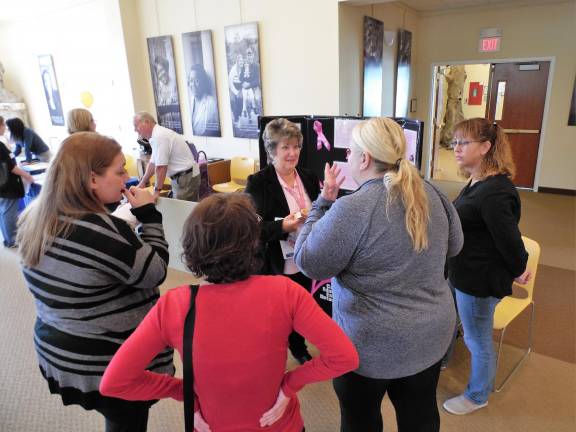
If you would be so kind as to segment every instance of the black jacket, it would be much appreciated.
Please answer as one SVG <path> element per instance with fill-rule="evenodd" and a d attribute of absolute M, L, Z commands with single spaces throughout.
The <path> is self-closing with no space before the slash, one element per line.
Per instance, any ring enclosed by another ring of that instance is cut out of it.
<path fill-rule="evenodd" d="M 275 217 L 282 218 L 289 215 L 290 211 L 282 187 L 279 182 L 273 165 L 269 165 L 257 173 L 248 177 L 245 192 L 252 196 L 258 213 L 262 218 L 262 231 L 261 235 L 263 259 L 264 259 L 263 274 L 283 274 L 284 268 L 284 260 L 279 241 L 287 238 L 288 234 L 282 231 L 282 220 L 275 221 Z M 307 169 L 298 167 L 297 171 L 311 201 L 315 200 L 320 192 L 319 179 L 313 172 Z"/>
<path fill-rule="evenodd" d="M 510 179 L 503 175 L 495 175 L 464 188 L 454 202 L 461 221 L 464 237 L 464 245 L 460 254 L 449 260 L 449 276 L 451 284 L 464 293 L 477 297 L 486 297 L 490 296 L 500 298 L 511 294 L 513 279 L 521 275 L 526 267 L 528 256 L 524 246 L 518 226 L 521 213 L 521 202 L 516 189 Z"/>
<path fill-rule="evenodd" d="M 4 186 L 0 186 L 0 198 L 17 199 L 24 197 L 24 190 L 22 181 L 20 176 L 12 173 L 12 171 L 16 165 L 15 160 L 11 157 L 10 152 L 6 146 L 0 141 L 0 164 L 4 164 L 9 173 L 9 177 L 8 181 Z"/>

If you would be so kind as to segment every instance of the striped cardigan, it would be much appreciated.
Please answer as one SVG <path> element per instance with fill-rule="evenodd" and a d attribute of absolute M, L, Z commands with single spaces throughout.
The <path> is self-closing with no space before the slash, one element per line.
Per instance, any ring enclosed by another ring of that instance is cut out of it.
<path fill-rule="evenodd" d="M 23 272 L 28 287 L 34 296 L 37 310 L 34 340 L 40 367 L 53 393 L 61 393 L 64 403 L 77 403 L 89 409 L 100 396 L 98 392 L 100 381 L 106 367 L 116 351 L 138 325 L 159 298 L 159 285 L 165 280 L 169 255 L 162 224 L 162 215 L 151 204 L 131 210 L 141 223 L 140 237 L 122 220 L 108 214 L 89 214 L 82 218 L 70 220 L 72 227 L 67 235 L 57 237 L 34 268 L 23 267 Z M 173 374 L 172 350 L 164 350 L 151 363 L 148 369 L 161 373 Z M 72 388 L 72 400 L 68 397 Z"/>

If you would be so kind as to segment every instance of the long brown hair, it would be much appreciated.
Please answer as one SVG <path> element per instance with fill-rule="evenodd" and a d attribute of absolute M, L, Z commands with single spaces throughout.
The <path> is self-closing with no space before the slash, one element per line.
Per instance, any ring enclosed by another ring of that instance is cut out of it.
<path fill-rule="evenodd" d="M 385 173 L 383 180 L 388 190 L 387 206 L 397 195 L 401 198 L 405 208 L 405 225 L 412 242 L 414 250 L 420 252 L 428 247 L 428 234 L 429 210 L 428 197 L 424 188 L 424 183 L 417 169 L 405 158 L 406 146 L 406 140 L 402 129 L 394 120 L 387 118 L 373 118 L 357 125 L 353 130 L 352 137 L 355 144 L 370 155 L 377 170 Z"/>
<path fill-rule="evenodd" d="M 20 217 L 17 240 L 24 265 L 31 267 L 37 265 L 55 237 L 61 234 L 65 234 L 71 225 L 69 218 L 76 219 L 90 213 L 101 213 L 106 212 L 104 205 L 97 197 L 91 188 L 92 174 L 102 175 L 121 151 L 121 146 L 113 139 L 91 132 L 78 132 L 65 139 L 50 166 L 40 194 Z"/>
<path fill-rule="evenodd" d="M 454 135 L 470 138 L 482 142 L 487 141 L 491 143 L 489 151 L 485 154 L 481 163 L 480 172 L 480 178 L 482 179 L 490 175 L 501 174 L 505 174 L 510 178 L 514 178 L 516 170 L 508 137 L 501 127 L 496 123 L 492 123 L 484 118 L 472 118 L 458 123 L 454 127 Z M 468 178 L 470 174 L 463 173 Z"/>

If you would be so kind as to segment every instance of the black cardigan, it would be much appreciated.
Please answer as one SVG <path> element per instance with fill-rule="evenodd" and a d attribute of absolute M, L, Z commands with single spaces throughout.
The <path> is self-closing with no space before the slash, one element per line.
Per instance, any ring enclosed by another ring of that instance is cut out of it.
<path fill-rule="evenodd" d="M 464 188 L 454 202 L 460 218 L 464 234 L 464 245 L 460 254 L 449 260 L 449 276 L 451 284 L 462 292 L 477 297 L 486 297 L 490 296 L 500 298 L 511 294 L 513 279 L 519 276 L 525 271 L 528 255 L 525 249 L 518 226 L 521 213 L 521 202 L 515 187 L 509 178 L 504 175 L 495 175 Z"/>
<path fill-rule="evenodd" d="M 262 217 L 262 231 L 261 236 L 264 265 L 262 270 L 263 274 L 283 274 L 284 268 L 284 260 L 279 241 L 287 238 L 288 234 L 282 231 L 282 220 L 275 221 L 275 218 L 283 218 L 290 213 L 288 204 L 274 168 L 271 164 L 248 178 L 245 192 L 251 196 L 256 206 L 258 214 Z M 319 179 L 313 172 L 307 169 L 298 167 L 297 172 L 311 201 L 315 200 L 320 192 Z"/>
<path fill-rule="evenodd" d="M 17 199 L 24 197 L 24 188 L 20 176 L 12 173 L 12 171 L 16 165 L 15 161 L 11 156 L 10 152 L 6 146 L 0 141 L 0 163 L 5 164 L 9 174 L 8 182 L 4 186 L 0 187 L 0 198 Z"/>

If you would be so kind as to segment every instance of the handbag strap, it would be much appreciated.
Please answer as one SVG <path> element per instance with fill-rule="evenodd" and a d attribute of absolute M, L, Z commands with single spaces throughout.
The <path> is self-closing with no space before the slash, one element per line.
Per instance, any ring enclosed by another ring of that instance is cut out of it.
<path fill-rule="evenodd" d="M 199 289 L 199 285 L 190 285 L 190 303 L 188 312 L 185 318 L 183 340 L 183 382 L 184 404 L 185 428 L 185 432 L 194 432 L 194 384 L 192 354 L 193 336 L 194 333 L 196 312 L 195 303 L 196 297 Z"/>

